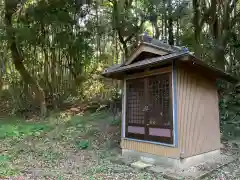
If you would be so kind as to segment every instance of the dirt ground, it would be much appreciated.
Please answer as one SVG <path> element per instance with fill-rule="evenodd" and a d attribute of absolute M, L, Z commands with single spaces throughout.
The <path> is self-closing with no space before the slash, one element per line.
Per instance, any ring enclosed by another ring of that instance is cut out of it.
<path fill-rule="evenodd" d="M 120 122 L 119 118 L 115 118 L 102 110 L 101 112 L 72 114 L 68 112 L 62 112 L 56 113 L 44 121 L 34 119 L 26 121 L 18 118 L 4 118 L 1 120 L 0 133 L 0 179 L 27 179 L 35 180 L 50 179 L 63 180 L 67 179 L 76 180 L 155 180 L 164 179 L 161 174 L 155 174 L 151 172 L 141 171 L 128 166 L 116 163 L 112 163 L 111 159 L 120 153 L 119 141 L 120 143 Z M 213 172 L 210 176 L 204 179 L 227 179 L 240 179 L 240 162 L 239 160 Z"/>

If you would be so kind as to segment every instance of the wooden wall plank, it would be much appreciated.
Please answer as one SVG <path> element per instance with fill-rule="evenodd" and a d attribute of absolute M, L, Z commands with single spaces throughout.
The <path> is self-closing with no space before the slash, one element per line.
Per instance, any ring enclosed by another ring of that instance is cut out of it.
<path fill-rule="evenodd" d="M 178 114 L 178 120 L 179 144 L 180 152 L 182 157 L 187 157 L 200 154 L 218 149 L 220 148 L 220 138 L 219 119 L 219 115 L 218 98 L 216 85 L 214 80 L 203 77 L 193 69 L 188 69 L 180 64 L 178 64 L 177 71 L 177 82 Z"/>
<path fill-rule="evenodd" d="M 156 155 L 169 157 L 172 158 L 179 158 L 179 149 L 177 148 L 165 146 L 161 146 L 161 145 L 144 142 L 133 141 L 133 140 L 122 139 L 121 142 L 121 148 L 124 149 L 128 149 L 133 150 L 139 152 L 147 153 Z"/>
<path fill-rule="evenodd" d="M 133 74 L 134 75 L 128 75 L 127 78 L 124 78 L 128 80 L 131 79 L 142 78 L 155 75 L 161 74 L 168 73 L 172 71 L 172 66 L 168 66 L 166 67 L 160 68 L 153 70 L 146 70 L 145 72 Z"/>

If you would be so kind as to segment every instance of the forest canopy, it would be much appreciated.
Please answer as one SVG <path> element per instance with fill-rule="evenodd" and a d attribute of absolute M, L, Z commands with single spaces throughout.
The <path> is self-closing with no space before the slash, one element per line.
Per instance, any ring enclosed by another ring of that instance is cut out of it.
<path fill-rule="evenodd" d="M 166 42 L 171 45 L 184 46 L 208 63 L 239 78 L 240 74 L 240 2 L 235 0 L 113 0 L 11 0 L 0 0 L 0 34 L 1 42 L 0 55 L 0 63 L 1 69 L 0 74 L 1 100 L 2 106 L 11 109 L 13 114 L 19 111 L 38 109 L 44 117 L 50 107 L 56 107 L 69 100 L 79 98 L 83 100 L 103 102 L 114 98 L 120 87 L 118 82 L 104 79 L 100 74 L 108 66 L 121 63 L 137 45 L 139 41 L 139 36 L 145 32 L 152 37 Z M 224 82 L 218 82 L 221 113 L 221 124 L 227 135 L 237 135 L 240 122 L 240 91 L 238 85 L 231 85 Z M 238 130 L 232 132 L 233 128 Z"/>

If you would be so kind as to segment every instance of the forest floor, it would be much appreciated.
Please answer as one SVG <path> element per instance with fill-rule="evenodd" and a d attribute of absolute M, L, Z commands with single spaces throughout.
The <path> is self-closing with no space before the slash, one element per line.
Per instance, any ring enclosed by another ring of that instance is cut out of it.
<path fill-rule="evenodd" d="M 119 155 L 120 151 L 119 143 L 120 141 L 120 118 L 115 118 L 105 111 L 101 111 L 92 113 L 88 112 L 84 113 L 75 108 L 69 110 L 51 114 L 47 119 L 43 120 L 36 118 L 26 120 L 15 117 L 1 118 L 0 123 L 0 179 L 45 179 L 50 179 L 63 180 L 68 179 L 75 180 L 106 180 L 110 179 L 129 180 L 141 180 L 163 179 L 161 174 L 154 174 L 151 172 L 140 171 L 128 166 L 113 163 L 110 159 Z M 240 162 L 236 161 L 214 172 L 210 176 L 204 179 L 238 179 L 240 176 L 237 171 L 240 169 Z"/>

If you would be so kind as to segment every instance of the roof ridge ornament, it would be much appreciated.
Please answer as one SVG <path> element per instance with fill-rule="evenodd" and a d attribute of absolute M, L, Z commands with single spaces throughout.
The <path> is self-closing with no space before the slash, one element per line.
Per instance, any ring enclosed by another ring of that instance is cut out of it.
<path fill-rule="evenodd" d="M 188 48 L 184 46 L 185 47 L 182 47 L 183 52 L 189 52 L 189 49 Z"/>
<path fill-rule="evenodd" d="M 142 36 L 141 40 L 144 42 L 146 42 L 151 43 L 153 39 L 152 37 L 147 34 L 147 32 L 145 32 L 140 36 Z"/>

